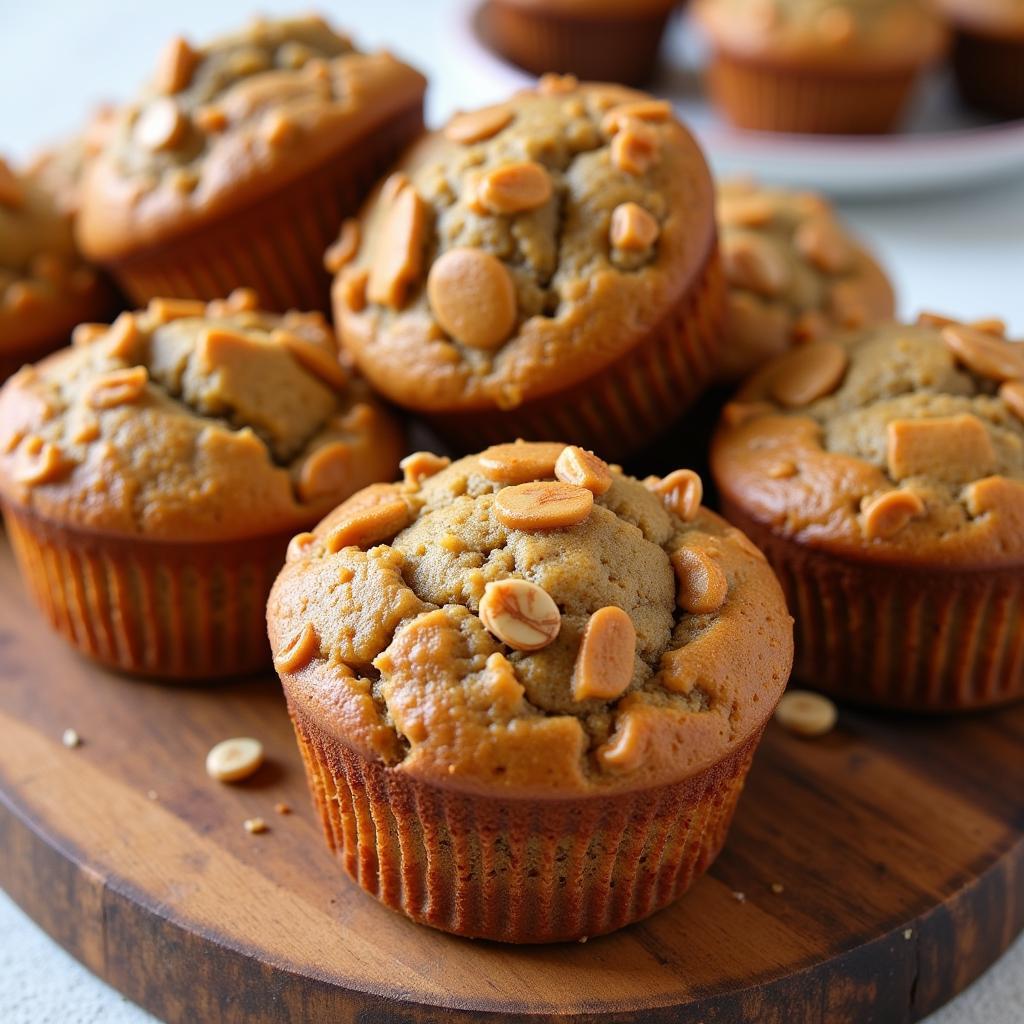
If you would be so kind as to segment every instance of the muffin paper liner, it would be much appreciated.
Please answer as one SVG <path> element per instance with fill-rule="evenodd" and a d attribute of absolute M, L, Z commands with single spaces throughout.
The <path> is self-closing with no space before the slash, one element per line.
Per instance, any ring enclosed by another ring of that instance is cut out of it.
<path fill-rule="evenodd" d="M 874 69 L 857 74 L 850 72 L 805 71 L 737 58 L 718 51 L 712 58 L 708 71 L 708 83 L 713 100 L 735 125 L 746 129 L 799 133 L 869 134 L 889 132 L 897 126 L 905 110 L 919 73 L 917 68 L 893 71 Z"/>
<path fill-rule="evenodd" d="M 918 712 L 945 712 L 995 706 L 1024 698 L 1024 567 L 965 569 L 886 565 L 844 558 L 780 538 L 727 500 L 722 503 L 727 518 L 764 551 L 780 579 L 795 620 L 796 652 L 794 678 L 848 702 Z"/>
<path fill-rule="evenodd" d="M 676 899 L 706 870 L 721 849 L 761 734 L 760 730 L 718 763 L 679 783 L 647 790 L 567 799 L 503 797 L 500 793 L 472 794 L 433 785 L 355 753 L 291 705 L 291 713 L 312 793 L 329 843 L 349 877 L 384 904 L 418 922 L 456 934 L 519 943 L 567 941 L 607 933 L 649 915 Z"/>
<path fill-rule="evenodd" d="M 424 418 L 455 447 L 467 451 L 520 438 L 528 440 L 563 440 L 601 453 L 606 458 L 623 458 L 663 432 L 699 397 L 714 377 L 724 320 L 725 283 L 716 249 L 709 257 L 699 277 L 674 309 L 632 348 L 592 376 L 568 388 L 508 410 L 491 409 L 449 414 L 423 414 Z"/>
<path fill-rule="evenodd" d="M 662 13 L 626 15 L 618 18 L 575 16 L 562 16 L 542 9 L 542 5 L 534 5 L 528 10 L 518 4 L 491 0 L 482 13 L 485 34 L 490 44 L 514 63 L 538 75 L 547 72 L 572 73 L 584 80 L 641 84 L 653 76 L 661 41 L 671 10 L 670 4 Z"/>
<path fill-rule="evenodd" d="M 323 265 L 324 252 L 336 238 L 343 220 L 356 213 L 361 202 L 408 142 L 422 131 L 422 114 L 418 104 L 378 127 L 370 134 L 262 199 L 233 211 L 187 234 L 105 264 L 134 303 L 144 304 L 154 297 L 216 299 L 243 285 L 257 290 L 262 308 L 278 311 L 292 309 L 329 311 L 329 277 Z"/>
<path fill-rule="evenodd" d="M 1007 117 L 1024 118 L 1024 38 L 996 38 L 959 29 L 954 37 L 953 66 L 958 88 L 966 101 L 976 107 Z"/>
<path fill-rule="evenodd" d="M 269 668 L 270 654 L 265 625 L 265 604 L 273 581 L 283 562 L 291 532 L 236 541 L 183 543 L 95 533 L 59 525 L 20 508 L 4 505 L 5 520 L 21 574 L 31 596 L 53 627 L 80 652 L 114 669 L 144 676 L 183 680 L 236 675 Z"/>

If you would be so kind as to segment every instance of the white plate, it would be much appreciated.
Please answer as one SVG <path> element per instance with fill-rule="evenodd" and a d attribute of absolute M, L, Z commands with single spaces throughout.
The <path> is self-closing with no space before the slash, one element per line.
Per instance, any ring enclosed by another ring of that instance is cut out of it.
<path fill-rule="evenodd" d="M 676 17 L 667 32 L 661 70 L 650 88 L 672 101 L 702 143 L 715 170 L 721 174 L 753 173 L 763 180 L 791 186 L 819 189 L 838 197 L 870 197 L 962 187 L 1015 178 L 1024 179 L 1024 121 L 991 122 L 966 111 L 956 100 L 947 73 L 934 74 L 925 82 L 902 132 L 881 136 L 815 136 L 745 131 L 731 128 L 716 115 L 701 93 L 699 70 L 704 56 L 695 33 Z M 533 77 L 486 48 L 475 29 L 480 0 L 467 0 L 454 6 L 452 35 L 457 57 L 453 69 L 471 80 L 465 93 L 481 104 L 501 99 L 512 91 L 530 84 Z"/>

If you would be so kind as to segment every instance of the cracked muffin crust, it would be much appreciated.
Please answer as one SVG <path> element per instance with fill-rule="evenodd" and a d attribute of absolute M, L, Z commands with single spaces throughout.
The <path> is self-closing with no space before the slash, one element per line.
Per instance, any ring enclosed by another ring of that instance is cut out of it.
<path fill-rule="evenodd" d="M 57 625 L 89 653 L 133 670 L 158 671 L 162 643 L 173 644 L 173 632 L 160 639 L 165 617 L 193 616 L 195 629 L 210 629 L 245 610 L 253 646 L 266 653 L 253 617 L 283 556 L 288 534 L 310 524 L 341 499 L 369 483 L 392 475 L 403 447 L 400 427 L 338 363 L 334 338 L 320 314 L 271 315 L 256 310 L 254 294 L 241 291 L 222 301 L 154 300 L 144 312 L 122 314 L 112 325 L 82 324 L 75 330 L 73 346 L 11 377 L 0 393 L 0 495 L 24 576 Z M 128 558 L 143 576 L 136 582 L 119 581 L 118 558 Z M 234 577 L 226 582 L 217 576 L 218 558 L 232 561 Z M 138 588 L 149 589 L 150 608 L 127 610 L 139 597 Z M 66 599 L 74 608 L 75 626 L 53 605 Z M 74 552 L 82 549 L 99 561 L 84 568 Z M 53 554 L 68 572 L 50 573 Z M 177 564 L 198 576 L 176 578 Z M 135 614 L 145 617 L 133 626 L 123 621 Z M 174 652 L 187 664 L 189 650 Z"/>
<path fill-rule="evenodd" d="M 83 320 L 94 319 L 111 311 L 115 299 L 95 269 L 88 265 L 74 246 L 70 212 L 64 209 L 49 177 L 41 172 L 18 173 L 0 159 L 0 382 L 22 365 L 67 342 L 72 328 Z"/>
<path fill-rule="evenodd" d="M 377 175 L 422 128 L 423 77 L 388 53 L 364 54 L 317 16 L 268 21 L 256 19 L 247 28 L 198 48 L 176 36 L 163 49 L 152 78 L 135 103 L 120 109 L 85 184 L 78 236 L 84 250 L 120 275 L 128 291 L 141 303 L 155 294 L 213 299 L 240 285 L 256 287 L 265 306 L 309 308 L 323 304 L 325 281 L 319 259 L 342 216 L 353 211 Z"/>
<path fill-rule="evenodd" d="M 891 284 L 876 260 L 848 231 L 831 205 L 818 194 L 763 187 L 750 180 L 730 180 L 717 184 L 717 210 L 723 262 L 728 288 L 728 327 L 719 362 L 721 378 L 729 380 L 747 375 L 768 359 L 798 344 L 814 340 L 839 329 L 854 329 L 893 318 L 895 301 Z"/>
<path fill-rule="evenodd" d="M 968 325 L 926 314 L 916 326 L 889 325 L 819 341 L 793 351 L 756 372 L 726 409 L 712 448 L 712 465 L 727 516 L 765 549 L 783 581 L 798 621 L 798 672 L 811 681 L 864 700 L 913 707 L 953 708 L 1005 701 L 1024 694 L 1024 649 L 1019 641 L 1024 604 L 1024 346 L 1007 343 L 997 320 Z"/>
<path fill-rule="evenodd" d="M 334 288 L 335 319 L 343 344 L 375 386 L 391 399 L 422 414 L 475 448 L 484 440 L 570 435 L 566 440 L 612 445 L 616 451 L 645 439 L 679 413 L 706 383 L 716 347 L 721 300 L 710 177 L 698 147 L 664 102 L 618 86 L 580 85 L 572 78 L 544 77 L 535 90 L 521 92 L 505 103 L 462 114 L 412 148 L 327 255 L 328 266 L 337 273 Z"/>
<path fill-rule="evenodd" d="M 463 814 L 507 813 L 499 842 L 542 844 L 543 823 L 529 825 L 530 841 L 511 823 L 532 807 L 541 820 L 547 806 L 593 808 L 593 798 L 638 806 L 637 793 L 672 794 L 673 814 L 707 786 L 726 785 L 720 828 L 709 828 L 701 871 L 720 845 L 751 753 L 786 684 L 792 653 L 789 621 L 778 585 L 762 556 L 742 535 L 700 505 L 700 479 L 688 470 L 639 482 L 584 450 L 560 443 L 517 443 L 496 446 L 451 464 L 422 452 L 405 461 L 405 481 L 368 488 L 329 514 L 313 532 L 294 538 L 267 607 L 271 644 L 329 839 L 340 841 L 347 868 L 365 885 L 353 859 L 365 861 L 372 845 L 381 871 L 409 872 L 408 862 L 389 864 L 394 848 L 434 842 L 409 815 L 408 800 L 447 802 L 449 827 Z M 391 905 L 440 928 L 516 941 L 544 941 L 579 933 L 556 913 L 542 925 L 526 925 L 515 905 L 502 926 L 482 926 L 461 887 L 496 885 L 514 904 L 530 886 L 556 886 L 556 876 L 526 882 L 535 852 L 495 878 L 444 878 L 450 894 L 433 908 L 410 904 L 411 894 L 376 892 Z M 379 839 L 348 818 L 343 795 L 349 773 L 357 770 L 387 790 L 395 841 Z M 625 918 L 596 928 L 608 930 L 649 909 L 624 908 Z M 606 892 L 592 894 L 595 915 L 607 909 Z M 450 901 L 462 908 L 452 917 L 438 910 Z"/>

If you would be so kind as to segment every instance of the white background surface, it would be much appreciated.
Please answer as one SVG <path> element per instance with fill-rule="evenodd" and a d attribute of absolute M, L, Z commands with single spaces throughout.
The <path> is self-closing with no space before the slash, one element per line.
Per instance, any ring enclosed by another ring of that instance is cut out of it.
<path fill-rule="evenodd" d="M 163 40 L 181 31 L 198 40 L 232 27 L 258 7 L 265 13 L 307 9 L 311 5 L 251 0 L 183 0 L 151 5 L 135 0 L 0 0 L 0 150 L 21 158 L 46 141 L 73 131 L 96 100 L 124 97 L 147 75 Z M 955 194 L 929 195 L 843 207 L 848 218 L 875 247 L 894 275 L 904 314 L 928 308 L 970 318 L 997 314 L 1007 319 L 1017 336 L 1024 335 L 1024 166 L 1016 183 Z M 88 973 L 40 932 L 7 898 L 0 893 L 0 1020 L 5 1024 L 135 1024 L 152 1019 Z M 323 0 L 318 8 L 351 31 L 367 47 L 386 45 L 424 70 L 432 80 L 427 114 L 434 124 L 457 106 L 470 107 L 499 98 L 494 86 L 471 75 L 450 42 L 451 0 Z M 1000 963 L 958 999 L 929 1020 L 929 1024 L 1020 1024 L 1024 1019 L 1024 940 L 1020 940 Z"/>

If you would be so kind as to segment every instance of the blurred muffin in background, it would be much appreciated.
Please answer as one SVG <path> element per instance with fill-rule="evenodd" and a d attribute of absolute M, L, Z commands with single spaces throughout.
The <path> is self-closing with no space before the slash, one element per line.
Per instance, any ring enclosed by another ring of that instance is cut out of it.
<path fill-rule="evenodd" d="M 96 269 L 87 264 L 74 246 L 71 209 L 76 176 L 69 172 L 56 176 L 37 171 L 17 172 L 0 159 L 0 382 L 20 367 L 67 343 L 75 324 L 104 317 L 114 310 L 115 296 Z"/>
<path fill-rule="evenodd" d="M 1024 2 L 1020 0 L 936 0 L 939 8 L 947 17 L 954 31 L 953 44 L 953 66 L 958 87 L 964 99 L 975 107 L 1003 117 L 1024 118 Z"/>
<path fill-rule="evenodd" d="M 717 210 L 722 255 L 728 287 L 728 326 L 719 361 L 721 379 L 734 380 L 756 369 L 761 363 L 795 345 L 813 341 L 834 330 L 858 328 L 894 317 L 895 299 L 888 277 L 870 253 L 849 233 L 828 201 L 819 195 L 762 186 L 748 179 L 737 179 L 718 183 Z"/>
<path fill-rule="evenodd" d="M 707 75 L 712 100 L 737 127 L 780 132 L 857 134 L 889 132 L 898 126 L 921 72 L 943 56 L 948 36 L 943 20 L 926 0 L 695 0 L 695 15 L 711 42 L 713 53 Z"/>
<path fill-rule="evenodd" d="M 302 17 L 275 21 L 257 20 L 244 29 L 195 50 L 184 38 L 170 39 L 140 100 L 121 109 L 103 151 L 88 172 L 77 231 L 84 252 L 108 268 L 130 296 L 140 304 L 155 296 L 214 299 L 241 285 L 255 288 L 265 309 L 327 309 L 328 284 L 320 259 L 343 217 L 353 212 L 372 184 L 405 145 L 422 131 L 423 76 L 387 53 L 364 54 L 318 17 Z"/>
<path fill-rule="evenodd" d="M 653 75 L 663 32 L 677 0 L 488 0 L 480 14 L 487 41 L 506 58 L 537 75 L 547 72 L 570 73 L 589 80 L 642 84 Z"/>

